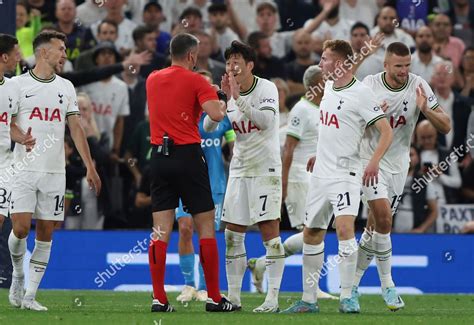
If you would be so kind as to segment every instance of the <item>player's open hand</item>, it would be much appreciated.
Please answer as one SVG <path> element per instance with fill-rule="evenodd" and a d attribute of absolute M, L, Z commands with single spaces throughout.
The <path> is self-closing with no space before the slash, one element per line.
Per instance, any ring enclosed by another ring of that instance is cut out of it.
<path fill-rule="evenodd" d="M 416 89 L 416 104 L 417 106 L 422 112 L 426 110 L 427 108 L 427 96 L 425 91 L 421 84 L 420 83 Z"/>
<path fill-rule="evenodd" d="M 31 133 L 32 129 L 33 128 L 29 127 L 26 133 L 22 142 L 20 143 L 23 145 L 25 145 L 27 153 L 28 152 L 30 152 L 32 150 L 36 143 L 36 138 L 33 137 Z"/>
<path fill-rule="evenodd" d="M 227 73 L 226 73 L 222 76 L 221 81 L 221 90 L 225 92 L 227 96 L 228 99 L 230 99 L 231 95 L 229 80 L 229 77 Z"/>
<path fill-rule="evenodd" d="M 233 74 L 231 72 L 228 76 L 229 80 L 230 91 L 231 95 L 234 99 L 235 101 L 240 95 L 240 86 L 237 82 Z"/>
<path fill-rule="evenodd" d="M 363 185 L 367 187 L 370 186 L 375 186 L 378 182 L 378 178 L 379 166 L 378 162 L 373 162 L 371 159 L 368 164 L 364 172 L 363 179 Z"/>
<path fill-rule="evenodd" d="M 311 156 L 313 157 L 310 157 L 307 163 L 307 168 L 305 169 L 309 172 L 313 172 L 314 164 L 315 166 L 316 156 Z"/>
<path fill-rule="evenodd" d="M 96 196 L 99 196 L 101 190 L 101 186 L 102 186 L 100 178 L 95 168 L 93 167 L 92 167 L 87 169 L 87 173 L 86 176 L 88 184 L 90 189 L 95 191 Z"/>

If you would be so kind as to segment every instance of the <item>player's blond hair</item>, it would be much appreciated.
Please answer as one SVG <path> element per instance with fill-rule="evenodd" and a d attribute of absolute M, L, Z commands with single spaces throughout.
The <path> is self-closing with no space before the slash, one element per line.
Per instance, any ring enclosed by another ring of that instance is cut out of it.
<path fill-rule="evenodd" d="M 349 42 L 343 40 L 339 40 L 337 39 L 335 40 L 326 40 L 323 44 L 323 51 L 327 49 L 331 50 L 333 52 L 339 56 L 343 59 L 349 58 L 353 56 L 353 50 Z"/>

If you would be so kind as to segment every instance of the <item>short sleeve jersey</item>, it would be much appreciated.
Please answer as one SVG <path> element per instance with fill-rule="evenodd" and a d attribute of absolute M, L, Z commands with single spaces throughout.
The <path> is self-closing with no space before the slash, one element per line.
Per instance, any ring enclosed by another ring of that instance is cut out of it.
<path fill-rule="evenodd" d="M 173 66 L 151 73 L 146 82 L 147 98 L 150 122 L 151 139 L 151 143 L 157 145 L 163 143 L 162 138 L 165 133 L 174 140 L 175 144 L 180 145 L 201 143 L 201 138 L 199 132 L 198 125 L 202 110 L 202 106 L 206 101 L 218 99 L 215 89 L 200 75 L 196 73 L 179 66 L 173 65 Z"/>
<path fill-rule="evenodd" d="M 320 178 L 362 179 L 362 164 L 359 152 L 361 141 L 366 127 L 385 117 L 377 102 L 374 94 L 370 88 L 355 78 L 344 87 L 334 88 L 334 81 L 326 81 L 324 95 L 320 104 L 320 114 L 319 133 L 315 166 L 313 174 Z"/>
<path fill-rule="evenodd" d="M 418 119 L 420 112 L 416 105 L 416 88 L 421 84 L 428 98 L 427 103 L 429 108 L 435 110 L 439 105 L 437 99 L 428 83 L 420 77 L 414 74 L 409 73 L 407 82 L 401 87 L 397 89 L 390 87 L 386 81 L 385 72 L 367 76 L 363 81 L 375 94 L 379 105 L 385 100 L 388 105 L 388 109 L 385 113 L 393 130 L 393 140 L 391 145 L 380 162 L 380 168 L 391 173 L 395 173 L 406 172 L 409 166 L 409 154 L 412 135 Z M 361 157 L 366 160 L 370 159 L 378 143 L 379 137 L 379 132 L 373 128 L 368 128 L 364 136 L 361 146 Z"/>
<path fill-rule="evenodd" d="M 10 131 L 11 119 L 13 114 L 17 114 L 20 95 L 20 89 L 18 83 L 13 79 L 4 78 L 0 82 L 0 168 L 6 168 L 10 166 L 12 161 L 11 142 Z"/>
<path fill-rule="evenodd" d="M 21 129 L 26 131 L 30 126 L 32 130 L 32 136 L 36 138 L 35 148 L 30 152 L 26 152 L 24 146 L 16 146 L 14 150 L 14 157 L 15 167 L 19 170 L 65 174 L 64 134 L 65 135 L 66 118 L 71 115 L 79 115 L 76 93 L 72 83 L 68 80 L 56 75 L 49 79 L 42 79 L 38 77 L 31 71 L 13 79 L 20 85 L 20 95 L 19 108 L 16 117 L 16 123 Z"/>

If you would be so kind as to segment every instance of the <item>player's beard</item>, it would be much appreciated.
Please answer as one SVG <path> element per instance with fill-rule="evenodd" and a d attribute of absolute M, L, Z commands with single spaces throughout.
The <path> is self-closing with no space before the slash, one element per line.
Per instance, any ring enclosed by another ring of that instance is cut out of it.
<path fill-rule="evenodd" d="M 396 81 L 399 85 L 400 86 L 404 85 L 406 83 L 407 77 L 406 75 L 405 77 L 397 76 L 395 73 L 393 76 L 392 74 L 392 79 Z"/>

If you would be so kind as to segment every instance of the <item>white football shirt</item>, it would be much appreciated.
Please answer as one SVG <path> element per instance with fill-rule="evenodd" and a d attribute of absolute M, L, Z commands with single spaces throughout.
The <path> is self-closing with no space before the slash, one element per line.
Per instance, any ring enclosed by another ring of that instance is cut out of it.
<path fill-rule="evenodd" d="M 32 136 L 36 138 L 36 144 L 32 152 L 27 153 L 24 146 L 15 146 L 14 153 L 15 169 L 37 172 L 56 173 L 65 174 L 64 136 L 67 116 L 79 114 L 75 89 L 70 81 L 59 76 L 55 75 L 50 79 L 42 79 L 38 77 L 31 71 L 13 79 L 20 85 L 20 93 L 19 108 L 16 117 L 16 123 L 25 132 L 30 126 L 32 130 Z"/>
<path fill-rule="evenodd" d="M 105 132 L 110 140 L 110 149 L 113 145 L 113 130 L 118 116 L 128 116 L 130 113 L 128 86 L 123 81 L 114 76 L 109 81 L 103 82 L 101 81 L 89 84 L 81 88 L 81 90 L 87 93 L 91 99 L 95 120 L 100 133 Z"/>
<path fill-rule="evenodd" d="M 362 164 L 359 152 L 362 137 L 366 128 L 385 116 L 378 104 L 375 96 L 371 89 L 354 77 L 350 83 L 343 87 L 333 88 L 334 81 L 326 81 L 324 95 L 320 104 L 320 118 L 316 160 L 313 176 L 321 178 L 342 178 L 362 181 Z"/>
<path fill-rule="evenodd" d="M 274 114 L 275 117 L 271 126 L 265 130 L 261 130 L 238 109 L 233 98 L 228 101 L 227 110 L 227 115 L 236 134 L 236 139 L 234 143 L 233 155 L 230 166 L 229 177 L 280 176 L 281 176 L 281 162 L 279 140 L 279 113 L 278 92 L 274 83 L 262 78 L 254 77 L 253 83 L 250 89 L 244 93 L 240 93 L 240 97 L 253 109 L 263 111 L 268 114 Z"/>
<path fill-rule="evenodd" d="M 319 107 L 304 97 L 302 97 L 291 110 L 289 116 L 289 120 L 286 134 L 299 140 L 293 154 L 293 158 L 288 177 L 289 182 L 308 182 L 309 180 L 310 173 L 306 171 L 306 166 L 309 158 L 316 154 L 318 135 L 318 128 L 320 116 Z"/>
<path fill-rule="evenodd" d="M 412 135 L 417 122 L 420 111 L 416 106 L 416 88 L 421 84 L 428 98 L 427 102 L 430 109 L 436 109 L 439 105 L 437 99 L 428 83 L 420 77 L 409 72 L 407 83 L 398 89 L 391 88 L 386 81 L 385 72 L 379 74 L 367 76 L 363 81 L 375 94 L 379 105 L 385 100 L 389 107 L 385 113 L 393 130 L 393 140 L 391 145 L 380 162 L 380 168 L 391 173 L 395 173 L 406 172 L 409 166 L 409 154 Z M 366 160 L 371 158 L 379 139 L 379 132 L 374 128 L 368 128 L 364 136 L 361 147 L 361 157 Z"/>
<path fill-rule="evenodd" d="M 10 129 L 12 115 L 17 114 L 20 95 L 20 89 L 18 84 L 15 80 L 6 78 L 4 77 L 0 82 L 0 169 L 11 167 L 12 159 Z"/>

